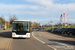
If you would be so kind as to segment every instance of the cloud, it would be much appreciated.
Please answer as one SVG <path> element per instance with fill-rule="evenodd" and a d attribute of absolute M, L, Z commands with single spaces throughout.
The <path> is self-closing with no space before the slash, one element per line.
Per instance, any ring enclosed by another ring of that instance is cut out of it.
<path fill-rule="evenodd" d="M 36 12 L 32 11 L 21 11 L 23 15 L 24 14 L 28 14 L 37 15 L 42 15 L 47 13 L 44 11 L 36 11 L 38 12 L 34 11 Z"/>
<path fill-rule="evenodd" d="M 75 23 L 75 19 L 69 19 L 69 21 Z"/>
<path fill-rule="evenodd" d="M 52 9 L 58 10 L 61 9 L 65 10 L 65 9 L 69 8 L 69 10 L 75 10 L 75 5 L 74 7 L 75 3 L 69 3 L 67 4 L 63 3 L 65 4 L 57 3 L 53 3 L 54 0 L 27 0 L 27 1 L 39 4 L 43 6 L 47 6 L 45 7 L 50 9 L 47 10 Z M 75 0 L 71 0 L 73 1 Z M 60 0 L 58 0 L 58 1 L 59 1 Z"/>
<path fill-rule="evenodd" d="M 58 3 L 67 3 L 65 4 L 70 3 L 74 3 L 75 1 L 75 0 L 52 0 L 53 2 Z"/>
<path fill-rule="evenodd" d="M 0 4 L 0 7 L 3 7 L 1 8 L 0 9 L 6 9 L 4 8 L 9 9 L 16 9 L 14 10 L 21 9 L 29 9 L 27 8 L 32 9 L 38 9 L 39 6 L 33 5 L 14 5 L 10 4 L 8 5 L 4 4 Z"/>
<path fill-rule="evenodd" d="M 40 14 L 38 15 L 43 14 L 47 13 L 46 12 L 41 10 L 40 6 L 36 5 L 10 5 L 12 4 L 8 5 L 4 4 L 0 4 L 0 13 L 5 13 L 18 14 L 35 14 L 33 15 Z"/>
<path fill-rule="evenodd" d="M 50 19 L 29 19 L 33 22 L 37 22 L 48 21 Z"/>
<path fill-rule="evenodd" d="M 0 13 L 10 13 L 11 12 L 13 14 L 14 13 L 14 14 L 19 14 L 22 13 L 23 15 L 25 13 L 27 14 L 28 13 L 28 14 L 35 14 L 35 15 L 38 14 L 39 16 L 40 14 L 47 14 L 50 13 L 50 11 L 53 9 L 55 11 L 55 13 L 59 10 L 59 11 L 66 10 L 68 7 L 69 11 L 75 11 L 75 6 L 74 5 L 75 5 L 75 3 L 70 3 L 70 4 L 54 4 L 52 1 L 52 0 L 27 0 L 28 2 L 33 2 L 33 3 L 39 4 L 39 5 L 32 5 L 32 4 L 29 4 L 28 5 L 26 4 L 26 5 L 12 5 L 12 4 L 6 5 L 6 4 L 0 4 Z M 26 0 L 25 0 L 26 1 Z"/>
<path fill-rule="evenodd" d="M 66 10 L 68 8 L 71 12 L 71 10 L 75 10 L 75 5 L 74 7 L 75 3 L 70 3 L 72 4 L 54 4 L 54 8 L 59 9 Z"/>
<path fill-rule="evenodd" d="M 49 19 L 45 18 L 47 19 L 29 19 L 33 22 L 46 22 L 49 21 L 47 22 L 51 21 L 52 21 L 52 20 L 48 18 Z M 55 20 L 56 21 L 60 19 L 57 18 L 53 18 L 53 22 Z"/>
<path fill-rule="evenodd" d="M 43 6 L 48 5 L 52 5 L 52 3 L 53 5 L 52 0 L 24 0 L 26 1 L 36 3 L 41 5 L 45 5 Z"/>
<path fill-rule="evenodd" d="M 67 9 L 70 9 L 68 10 L 70 12 L 69 17 L 71 17 L 71 18 L 74 17 L 73 14 L 75 13 L 75 3 L 72 3 L 72 2 L 71 3 L 63 3 L 62 5 L 61 3 L 53 3 L 53 1 L 55 1 L 55 0 L 27 0 L 28 2 L 36 3 L 39 4 L 40 7 L 42 4 L 43 8 L 42 9 L 44 8 L 44 11 L 45 11 L 52 16 L 52 11 L 53 11 L 53 14 L 55 14 L 55 15 L 53 15 L 55 17 L 54 19 L 55 22 L 56 20 L 59 21 L 59 17 L 60 17 L 60 15 L 57 15 L 63 13 L 65 11 L 65 14 L 67 12 Z M 72 22 L 75 21 L 74 19 L 72 20 L 72 19 L 69 20 L 72 21 Z M 70 1 L 75 1 L 75 0 L 70 0 Z M 69 0 L 66 1 L 64 0 L 66 2 Z M 58 17 L 56 18 L 56 17 Z M 58 0 L 59 1 L 59 0 Z M 72 15 L 71 15 L 72 14 Z M 67 21 L 67 20 L 66 21 Z"/>
<path fill-rule="evenodd" d="M 28 16 L 29 19 L 30 17 L 34 20 L 31 21 L 41 22 L 42 20 L 44 22 L 49 20 L 48 18 L 47 20 L 47 16 L 50 16 L 48 15 L 52 16 L 52 12 L 53 14 L 54 19 L 52 19 L 56 22 L 58 22 L 61 14 L 62 12 L 60 11 L 66 11 L 68 7 L 70 14 L 69 12 L 69 17 L 72 17 L 70 18 L 75 17 L 71 15 L 74 15 L 75 11 L 75 3 L 67 3 L 69 4 L 62 3 L 64 4 L 58 3 L 54 3 L 53 1 L 55 0 L 23 0 L 27 2 L 27 4 L 15 4 L 13 5 L 12 3 L 7 5 L 8 4 L 0 4 L 0 14 L 6 14 L 10 13 L 11 14 L 15 14 L 19 16 L 23 15 L 24 16 Z M 35 17 L 35 21 L 34 18 L 36 15 L 37 19 Z M 71 20 L 69 21 L 75 21 L 73 20 L 75 19 Z M 21 19 L 21 17 L 18 18 Z M 29 3 L 29 4 L 28 5 L 28 3 Z M 33 18 L 33 16 L 34 16 L 34 17 Z M 37 18 L 37 16 L 38 16 L 38 17 Z M 40 18 L 41 18 L 41 19 L 40 20 Z M 46 17 L 46 18 L 45 18 L 45 17 Z"/>

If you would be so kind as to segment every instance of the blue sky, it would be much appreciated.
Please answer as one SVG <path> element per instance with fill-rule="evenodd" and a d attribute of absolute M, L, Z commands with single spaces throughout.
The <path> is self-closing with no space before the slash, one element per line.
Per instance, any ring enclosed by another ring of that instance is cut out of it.
<path fill-rule="evenodd" d="M 14 15 L 15 14 L 18 19 L 21 20 L 29 20 L 33 22 L 37 22 L 42 24 L 46 24 L 51 21 L 52 21 L 52 15 L 53 17 L 53 24 L 55 24 L 59 22 L 61 14 L 62 14 L 64 11 L 66 15 L 65 18 L 66 22 L 68 22 L 67 19 L 67 10 L 68 8 L 69 18 L 70 23 L 75 23 L 75 0 L 0 0 L 0 16 L 4 15 L 5 16 L 7 17 L 6 21 L 7 19 L 8 21 L 8 16 L 10 15 Z"/>

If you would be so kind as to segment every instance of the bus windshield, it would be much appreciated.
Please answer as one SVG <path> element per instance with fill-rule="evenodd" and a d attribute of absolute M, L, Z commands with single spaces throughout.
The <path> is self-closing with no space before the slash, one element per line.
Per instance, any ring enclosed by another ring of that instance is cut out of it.
<path fill-rule="evenodd" d="M 19 31 L 30 31 L 30 23 L 25 21 L 14 21 L 13 24 L 13 29 L 12 27 L 13 32 L 14 30 Z"/>

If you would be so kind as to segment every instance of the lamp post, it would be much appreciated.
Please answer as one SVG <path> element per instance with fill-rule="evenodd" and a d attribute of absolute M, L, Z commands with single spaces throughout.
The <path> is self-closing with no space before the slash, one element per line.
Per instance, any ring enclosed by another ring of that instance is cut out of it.
<path fill-rule="evenodd" d="M 8 29 L 9 27 L 9 13 L 8 15 Z"/>
<path fill-rule="evenodd" d="M 51 20 L 52 26 L 52 33 L 54 29 L 53 28 L 53 8 L 52 11 L 52 22 Z M 46 8 L 46 6 L 43 7 Z"/>
<path fill-rule="evenodd" d="M 5 30 L 6 28 L 6 15 L 5 17 Z"/>
<path fill-rule="evenodd" d="M 52 33 L 54 29 L 53 26 L 53 8 L 52 10 Z"/>

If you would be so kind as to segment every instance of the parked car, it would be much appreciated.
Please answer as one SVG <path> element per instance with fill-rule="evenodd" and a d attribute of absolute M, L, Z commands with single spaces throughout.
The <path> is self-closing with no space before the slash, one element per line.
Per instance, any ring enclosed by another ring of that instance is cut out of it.
<path fill-rule="evenodd" d="M 48 32 L 51 32 L 52 30 L 53 29 L 49 29 Z"/>
<path fill-rule="evenodd" d="M 54 31 L 58 28 L 53 28 L 53 32 L 56 32 Z"/>
<path fill-rule="evenodd" d="M 64 29 L 62 28 L 58 30 L 57 33 L 62 33 L 60 32 Z"/>
<path fill-rule="evenodd" d="M 68 28 L 62 32 L 62 34 L 66 34 L 73 28 Z"/>
<path fill-rule="evenodd" d="M 53 32 L 58 33 L 61 28 L 58 28 Z"/>
<path fill-rule="evenodd" d="M 65 34 L 63 33 L 69 28 L 64 28 L 60 31 L 61 34 Z"/>
<path fill-rule="evenodd" d="M 75 28 L 73 28 L 67 33 L 68 35 L 69 36 L 75 35 Z"/>

